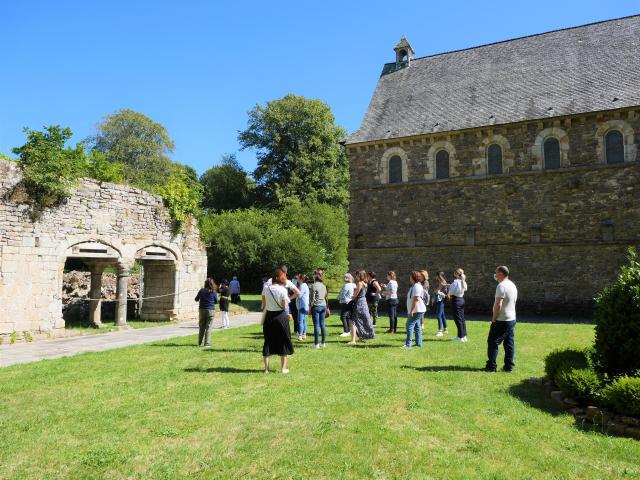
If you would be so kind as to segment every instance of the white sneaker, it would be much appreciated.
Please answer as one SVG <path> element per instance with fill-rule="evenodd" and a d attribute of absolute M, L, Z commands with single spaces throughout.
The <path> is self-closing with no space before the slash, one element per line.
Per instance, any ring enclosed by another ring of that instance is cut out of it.
<path fill-rule="evenodd" d="M 454 338 L 450 341 L 459 342 L 463 342 L 463 341 L 460 337 L 456 337 Z"/>
<path fill-rule="evenodd" d="M 268 370 L 269 369 L 265 370 L 264 371 L 265 374 L 269 374 L 271 372 Z"/>
<path fill-rule="evenodd" d="M 350 332 L 344 332 L 339 335 L 341 337 L 349 337 L 351 335 Z"/>
<path fill-rule="evenodd" d="M 287 374 L 289 373 L 289 369 L 282 369 L 281 373 L 283 374 Z"/>
<path fill-rule="evenodd" d="M 322 343 L 321 346 L 323 348 L 324 348 L 328 345 L 326 343 Z"/>
<path fill-rule="evenodd" d="M 443 337 L 443 335 L 444 335 L 442 331 L 438 331 L 436 335 L 436 337 Z"/>
<path fill-rule="evenodd" d="M 320 344 L 315 344 L 314 347 L 316 349 L 320 349 Z"/>
<path fill-rule="evenodd" d="M 464 337 L 459 341 L 464 342 L 466 342 L 464 343 L 468 342 L 466 335 L 465 337 Z"/>
<path fill-rule="evenodd" d="M 401 347 L 404 350 L 410 350 L 411 348 L 412 347 L 408 346 L 406 344 Z"/>

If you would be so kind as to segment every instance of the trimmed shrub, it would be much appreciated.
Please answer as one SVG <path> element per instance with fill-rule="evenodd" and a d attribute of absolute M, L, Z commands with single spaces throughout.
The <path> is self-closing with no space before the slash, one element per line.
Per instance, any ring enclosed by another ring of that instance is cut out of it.
<path fill-rule="evenodd" d="M 585 368 L 581 369 L 575 368 L 561 368 L 556 377 L 556 382 L 564 394 L 584 405 L 591 403 L 599 403 L 601 398 L 602 384 L 602 380 L 596 371 L 591 368 Z"/>
<path fill-rule="evenodd" d="M 640 417 L 640 378 L 636 377 L 628 377 L 624 376 L 618 378 L 604 389 L 603 394 L 604 398 L 613 408 L 618 414 Z"/>
<path fill-rule="evenodd" d="M 596 299 L 596 325 L 595 352 L 594 359 L 598 370 L 612 378 L 622 375 L 632 375 L 640 369 L 640 356 L 638 352 L 638 345 L 640 341 L 640 262 L 634 249 L 630 247 L 628 255 L 628 264 L 622 267 L 619 275 L 615 283 L 601 292 Z"/>
<path fill-rule="evenodd" d="M 574 349 L 565 349 L 563 350 L 557 350 L 553 351 L 545 357 L 545 374 L 548 379 L 557 383 L 557 377 L 560 371 L 572 369 L 585 369 L 589 367 L 589 359 L 587 351 Z"/>

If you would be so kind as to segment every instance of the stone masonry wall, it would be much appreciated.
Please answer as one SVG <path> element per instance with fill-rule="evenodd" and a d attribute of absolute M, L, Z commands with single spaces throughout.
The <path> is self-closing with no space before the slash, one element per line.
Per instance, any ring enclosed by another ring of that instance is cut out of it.
<path fill-rule="evenodd" d="M 115 262 L 126 272 L 144 249 L 151 246 L 167 251 L 176 272 L 177 294 L 170 313 L 170 318 L 194 318 L 197 313 L 197 304 L 192 301 L 206 276 L 206 253 L 194 221 L 187 225 L 183 233 L 175 234 L 173 223 L 160 197 L 130 186 L 105 183 L 84 179 L 68 198 L 60 205 L 47 209 L 40 219 L 32 221 L 29 214 L 29 206 L 16 199 L 15 188 L 21 177 L 17 164 L 0 160 L 0 334 L 28 331 L 34 333 L 46 332 L 54 335 L 65 326 L 62 317 L 62 283 L 64 262 L 72 251 L 72 247 L 93 242 L 107 246 L 115 255 Z"/>
<path fill-rule="evenodd" d="M 352 179 L 350 234 L 350 269 L 363 268 L 379 271 L 396 270 L 400 276 L 400 290 L 407 287 L 409 270 L 425 267 L 432 275 L 439 270 L 445 271 L 450 281 L 454 267 L 463 267 L 468 275 L 469 290 L 467 298 L 468 307 L 489 312 L 495 286 L 492 275 L 497 265 L 506 263 L 512 270 L 512 277 L 520 289 L 519 310 L 523 312 L 577 314 L 591 314 L 594 295 L 614 279 L 630 245 L 640 246 L 640 165 L 636 157 L 640 118 L 632 111 L 485 129 L 374 145 L 347 147 Z M 562 169 L 540 171 L 535 146 L 541 132 L 554 128 L 564 131 Z M 504 149 L 505 174 L 491 176 L 478 172 L 482 145 L 492 143 L 486 139 L 499 136 L 508 140 L 509 149 Z M 624 129 L 627 158 L 624 164 L 608 165 L 603 163 L 601 137 L 611 125 Z M 407 182 L 393 184 L 383 183 L 381 161 L 389 148 L 406 151 Z M 452 163 L 452 178 L 434 181 L 428 172 L 433 145 L 446 143 L 456 151 Z"/>

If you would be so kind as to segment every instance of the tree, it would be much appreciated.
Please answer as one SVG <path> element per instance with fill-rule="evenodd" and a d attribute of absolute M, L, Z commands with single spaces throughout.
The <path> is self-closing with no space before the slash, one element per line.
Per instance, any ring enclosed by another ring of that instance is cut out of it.
<path fill-rule="evenodd" d="M 80 143 L 73 148 L 64 146 L 72 135 L 71 129 L 55 125 L 44 127 L 44 132 L 24 129 L 28 139 L 25 144 L 12 150 L 18 157 L 23 176 L 23 185 L 27 193 L 34 203 L 34 213 L 37 217 L 44 208 L 55 204 L 68 195 L 70 190 L 85 172 L 86 162 L 83 147 Z"/>
<path fill-rule="evenodd" d="M 209 169 L 200 177 L 200 181 L 204 187 L 204 194 L 203 207 L 217 212 L 250 207 L 253 203 L 254 199 L 255 183 L 237 161 L 234 154 L 227 154 L 222 157 L 221 163 Z"/>
<path fill-rule="evenodd" d="M 342 148 L 339 143 L 346 135 L 345 130 L 335 124 L 335 119 L 329 106 L 319 100 L 289 94 L 281 99 L 267 102 L 266 106 L 257 105 L 248 113 L 249 117 L 247 129 L 239 133 L 238 139 L 243 149 L 255 149 L 258 161 L 258 165 L 254 173 L 261 195 L 266 203 L 272 205 L 281 205 L 286 198 L 306 198 L 346 209 L 348 202 L 348 165 Z"/>
<path fill-rule="evenodd" d="M 237 274 L 247 286 L 258 287 L 262 276 L 271 274 L 276 265 L 287 264 L 292 272 L 302 271 L 311 272 L 316 267 L 325 267 L 324 248 L 305 231 L 295 226 L 286 225 L 281 212 L 251 208 L 242 210 L 226 211 L 219 214 L 210 214 L 201 219 L 199 227 L 202 237 L 208 246 L 209 272 L 219 279 Z"/>
<path fill-rule="evenodd" d="M 197 177 L 194 180 L 193 169 L 180 164 L 174 163 L 171 167 L 172 171 L 162 184 L 153 186 L 151 190 L 162 197 L 172 217 L 176 223 L 176 231 L 181 230 L 185 221 L 190 214 L 196 214 L 199 210 L 200 205 L 202 201 L 202 185 L 198 182 Z"/>
<path fill-rule="evenodd" d="M 141 113 L 128 109 L 123 109 L 105 116 L 103 121 L 97 125 L 97 134 L 88 139 L 89 147 L 103 153 L 110 162 L 123 164 L 123 178 L 129 183 L 146 188 L 163 184 L 173 171 L 171 161 L 167 155 L 174 150 L 174 144 L 165 127 Z"/>

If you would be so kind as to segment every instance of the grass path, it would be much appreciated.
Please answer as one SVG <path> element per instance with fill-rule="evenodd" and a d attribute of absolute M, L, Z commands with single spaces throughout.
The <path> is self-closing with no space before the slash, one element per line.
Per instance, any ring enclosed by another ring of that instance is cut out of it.
<path fill-rule="evenodd" d="M 334 315 L 329 344 L 323 351 L 300 345 L 292 359 L 290 375 L 260 373 L 261 334 L 259 325 L 225 332 L 217 337 L 216 351 L 196 350 L 193 337 L 0 369 L 0 478 L 95 479 L 155 478 L 294 479 L 312 478 L 451 479 L 559 479 L 640 478 L 640 441 L 611 437 L 576 426 L 572 416 L 556 410 L 526 378 L 542 374 L 544 354 L 556 347 L 588 345 L 593 339 L 593 325 L 521 324 L 517 326 L 516 372 L 489 374 L 476 370 L 484 365 L 487 322 L 469 322 L 470 344 L 457 344 L 433 338 L 434 322 L 427 323 L 431 332 L 423 349 L 401 350 L 402 336 L 380 334 L 376 340 L 353 349 L 338 341 Z"/>

